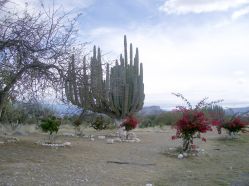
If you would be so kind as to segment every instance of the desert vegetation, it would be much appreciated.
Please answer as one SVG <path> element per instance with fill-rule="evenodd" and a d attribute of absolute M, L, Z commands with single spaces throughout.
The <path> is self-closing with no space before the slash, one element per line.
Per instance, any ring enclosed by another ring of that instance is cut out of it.
<path fill-rule="evenodd" d="M 158 114 L 143 115 L 139 112 L 143 109 L 145 97 L 143 75 L 144 67 L 140 60 L 138 47 L 134 52 L 132 42 L 128 46 L 126 34 L 124 36 L 123 51 L 118 60 L 103 60 L 102 50 L 94 45 L 91 52 L 84 47 L 90 43 L 81 43 L 77 35 L 77 22 L 79 15 L 72 15 L 59 9 L 47 10 L 41 3 L 41 11 L 37 13 L 31 13 L 26 9 L 20 13 L 5 9 L 5 5 L 11 2 L 7 0 L 0 0 L 0 127 L 0 185 L 148 185 L 199 185 L 198 181 L 210 174 L 210 178 L 202 180 L 203 185 L 225 185 L 238 182 L 249 183 L 248 177 L 249 171 L 247 164 L 249 163 L 248 152 L 249 137 L 248 133 L 249 119 L 248 112 L 243 113 L 227 114 L 220 104 L 221 100 L 209 102 L 204 98 L 194 106 L 180 93 L 173 95 L 182 99 L 185 105 L 177 106 L 172 111 L 163 111 Z M 77 113 L 60 114 L 46 103 L 50 101 L 42 98 L 50 96 L 56 98 L 60 103 L 77 108 Z M 31 177 L 25 176 L 24 171 Z"/>

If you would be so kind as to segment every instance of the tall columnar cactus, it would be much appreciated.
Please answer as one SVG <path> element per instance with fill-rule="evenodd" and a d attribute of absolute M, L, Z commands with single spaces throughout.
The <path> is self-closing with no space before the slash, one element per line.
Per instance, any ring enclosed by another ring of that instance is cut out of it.
<path fill-rule="evenodd" d="M 86 57 L 83 61 L 83 69 L 77 70 L 75 66 L 74 56 L 69 64 L 68 75 L 65 86 L 65 91 L 67 99 L 72 103 L 87 110 L 106 114 L 114 118 L 123 118 L 134 113 L 139 111 L 143 106 L 145 95 L 144 95 L 143 72 L 143 67 L 142 63 L 139 63 L 139 55 L 137 47 L 134 59 L 133 54 L 132 44 L 130 44 L 130 60 L 128 64 L 128 56 L 126 35 L 124 38 L 124 56 L 120 54 L 120 63 L 117 59 L 115 64 L 110 70 L 109 64 L 106 65 L 105 79 L 101 59 L 101 51 L 94 46 L 93 51 L 93 55 L 90 61 L 90 73 L 87 75 L 86 66 Z"/>

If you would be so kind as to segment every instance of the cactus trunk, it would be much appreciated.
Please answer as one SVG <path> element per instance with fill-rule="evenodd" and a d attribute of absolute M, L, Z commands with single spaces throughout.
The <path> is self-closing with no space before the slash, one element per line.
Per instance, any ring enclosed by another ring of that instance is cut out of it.
<path fill-rule="evenodd" d="M 86 59 L 83 60 L 83 67 L 81 76 L 76 73 L 75 66 L 74 57 L 73 57 L 68 69 L 68 76 L 65 82 L 65 94 L 68 100 L 73 104 L 83 108 L 83 109 L 90 110 L 94 112 L 103 113 L 109 116 L 117 119 L 121 119 L 142 109 L 145 97 L 144 93 L 143 74 L 143 67 L 142 63 L 139 63 L 139 55 L 138 48 L 136 48 L 135 56 L 133 59 L 133 51 L 132 44 L 130 44 L 130 56 L 128 57 L 126 36 L 124 36 L 124 55 L 120 54 L 120 62 L 116 61 L 115 65 L 111 69 L 108 63 L 106 66 L 105 77 L 104 77 L 101 58 L 101 51 L 99 47 L 97 51 L 95 45 L 93 49 L 93 55 L 90 61 L 90 71 L 87 75 L 86 66 Z M 130 60 L 128 64 L 128 59 Z"/>

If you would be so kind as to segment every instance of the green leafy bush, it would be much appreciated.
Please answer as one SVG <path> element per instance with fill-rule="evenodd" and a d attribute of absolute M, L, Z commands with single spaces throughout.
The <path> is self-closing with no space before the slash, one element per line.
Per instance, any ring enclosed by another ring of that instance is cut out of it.
<path fill-rule="evenodd" d="M 49 133 L 49 135 L 52 135 L 53 133 L 57 133 L 59 129 L 61 123 L 59 119 L 58 120 L 55 116 L 52 116 L 45 118 L 41 120 L 41 122 L 40 126 L 43 132 Z"/>
<path fill-rule="evenodd" d="M 91 122 L 91 125 L 90 126 L 97 130 L 99 130 L 110 129 L 114 127 L 113 123 L 111 119 L 105 116 L 101 115 L 97 115 L 96 118 L 95 116 Z"/>

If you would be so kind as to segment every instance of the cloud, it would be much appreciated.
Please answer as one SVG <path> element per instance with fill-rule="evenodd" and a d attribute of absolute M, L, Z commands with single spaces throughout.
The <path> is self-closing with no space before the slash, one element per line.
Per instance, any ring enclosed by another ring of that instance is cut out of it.
<path fill-rule="evenodd" d="M 132 42 L 134 46 L 138 46 L 140 54 L 140 61 L 144 64 L 145 102 L 146 106 L 156 104 L 165 107 L 173 105 L 175 101 L 170 92 L 181 92 L 192 101 L 196 102 L 206 96 L 210 97 L 210 100 L 225 99 L 224 105 L 228 105 L 231 103 L 249 103 L 248 97 L 249 91 L 247 83 L 249 78 L 249 74 L 244 72 L 249 71 L 248 61 L 249 57 L 248 49 L 249 47 L 249 39 L 248 35 L 249 25 L 245 24 L 241 25 L 235 22 L 221 27 L 210 27 L 210 25 L 206 25 L 202 27 L 198 27 L 191 25 L 187 27 L 178 25 L 177 28 L 169 28 L 163 24 L 142 26 L 130 29 L 119 29 L 115 27 L 100 27 L 93 29 L 89 32 L 89 37 L 101 46 L 103 51 L 111 51 L 113 55 L 112 59 L 117 57 L 123 50 L 123 35 L 127 33 L 128 42 Z"/>
<path fill-rule="evenodd" d="M 232 14 L 232 20 L 236 20 L 241 17 L 249 14 L 249 6 L 246 7 L 241 9 L 240 9 L 236 11 Z"/>
<path fill-rule="evenodd" d="M 178 14 L 197 13 L 203 13 L 214 12 L 227 11 L 230 9 L 234 8 L 238 8 L 246 4 L 249 4 L 249 0 L 167 0 L 160 8 L 160 10 L 164 11 L 169 14 Z"/>
<path fill-rule="evenodd" d="M 94 0 L 25 0 L 27 1 L 19 0 L 15 0 L 15 1 L 7 3 L 6 8 L 7 8 L 14 11 L 21 12 L 25 9 L 27 8 L 28 10 L 32 12 L 36 12 L 42 8 L 41 5 L 42 4 L 44 5 L 45 9 L 59 9 L 57 8 L 64 10 L 65 12 L 74 11 L 81 11 L 90 6 L 96 1 Z"/>

